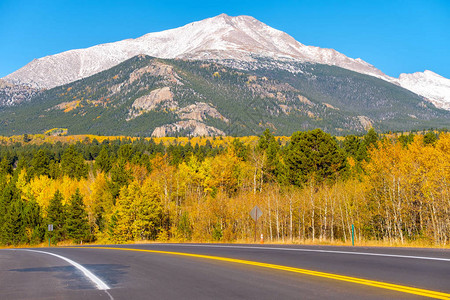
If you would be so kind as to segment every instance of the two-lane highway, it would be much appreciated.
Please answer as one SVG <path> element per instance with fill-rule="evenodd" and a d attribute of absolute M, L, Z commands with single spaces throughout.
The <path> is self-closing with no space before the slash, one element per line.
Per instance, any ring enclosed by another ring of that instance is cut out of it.
<path fill-rule="evenodd" d="M 341 247 L 315 246 L 249 245 L 203 244 L 147 244 L 143 245 L 100 246 L 69 248 L 53 248 L 0 250 L 0 299 L 218 299 L 412 299 L 425 297 L 443 299 L 450 299 L 450 251 L 434 249 Z"/>

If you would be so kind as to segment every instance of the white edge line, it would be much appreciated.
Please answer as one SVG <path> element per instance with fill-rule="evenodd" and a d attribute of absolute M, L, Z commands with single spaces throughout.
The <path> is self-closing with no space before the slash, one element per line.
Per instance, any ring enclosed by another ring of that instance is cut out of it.
<path fill-rule="evenodd" d="M 324 250 L 310 249 L 288 248 L 265 247 L 251 246 L 238 246 L 216 245 L 204 245 L 182 244 L 153 244 L 156 245 L 177 246 L 200 247 L 225 248 L 251 249 L 273 250 L 290 251 L 310 252 L 329 253 L 343 254 L 358 255 L 372 256 L 391 257 L 399 258 L 416 259 L 426 260 L 445 261 L 450 262 L 450 259 L 444 258 L 429 257 L 400 255 L 379 253 L 357 252 L 346 251 Z"/>
<path fill-rule="evenodd" d="M 83 266 L 72 260 L 57 254 L 52 253 L 48 252 L 35 250 L 27 249 L 17 249 L 15 250 L 20 250 L 34 252 L 46 254 L 54 256 L 66 261 L 67 262 L 74 266 L 78 269 L 89 279 L 94 283 L 98 290 L 107 290 L 111 288 L 95 275 Z"/>

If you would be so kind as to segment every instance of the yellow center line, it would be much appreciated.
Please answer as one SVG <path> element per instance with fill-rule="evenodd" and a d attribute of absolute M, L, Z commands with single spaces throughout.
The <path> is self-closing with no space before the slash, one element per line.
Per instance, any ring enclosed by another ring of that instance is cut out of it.
<path fill-rule="evenodd" d="M 215 256 L 178 252 L 151 250 L 126 248 L 104 247 L 68 247 L 66 248 L 89 249 L 99 249 L 114 250 L 129 251 L 153 253 L 174 255 L 192 257 L 227 262 L 236 263 L 267 268 L 297 273 L 319 277 L 349 282 L 369 286 L 392 290 L 400 292 L 423 296 L 438 299 L 450 299 L 450 294 L 441 292 L 417 288 L 400 285 L 365 279 L 335 274 L 291 267 L 265 263 L 231 258 Z"/>

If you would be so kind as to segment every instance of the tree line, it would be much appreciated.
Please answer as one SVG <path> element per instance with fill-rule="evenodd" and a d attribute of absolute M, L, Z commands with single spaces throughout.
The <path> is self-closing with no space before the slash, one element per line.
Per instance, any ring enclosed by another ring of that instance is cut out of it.
<path fill-rule="evenodd" d="M 157 143 L 152 139 L 128 139 L 104 140 L 88 139 L 75 143 L 51 143 L 35 144 L 27 142 L 0 145 L 0 243 L 4 245 L 37 244 L 49 238 L 54 242 L 124 242 L 141 240 L 178 241 L 248 241 L 253 237 L 254 225 L 248 212 L 257 204 L 264 212 L 257 229 L 270 241 L 346 241 L 351 239 L 351 228 L 354 224 L 357 241 L 377 240 L 392 243 L 416 242 L 439 245 L 448 245 L 450 233 L 450 134 L 430 132 L 425 134 L 379 135 L 372 129 L 364 136 L 350 135 L 339 139 L 317 129 L 311 131 L 294 133 L 287 141 L 277 138 L 268 129 L 254 142 L 243 137 L 226 140 L 208 139 L 202 143 Z M 47 232 L 47 224 L 53 224 L 54 232 Z"/>

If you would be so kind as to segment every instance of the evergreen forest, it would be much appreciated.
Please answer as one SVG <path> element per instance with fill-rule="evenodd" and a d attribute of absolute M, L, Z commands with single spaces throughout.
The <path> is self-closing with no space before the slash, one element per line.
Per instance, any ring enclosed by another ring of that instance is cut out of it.
<path fill-rule="evenodd" d="M 35 136 L 23 135 L 20 140 L 6 137 L 0 139 L 0 246 L 34 245 L 48 242 L 61 245 L 73 243 L 121 243 L 143 241 L 210 242 L 253 242 L 255 224 L 249 213 L 256 204 L 264 212 L 255 230 L 268 242 L 350 243 L 354 225 L 356 243 L 411 244 L 445 246 L 450 242 L 450 133 L 432 132 L 380 135 L 372 129 L 362 136 L 335 137 L 319 129 L 295 132 L 291 137 L 276 137 L 267 129 L 260 137 L 177 138 L 163 139 L 118 137 L 110 138 L 90 136 L 78 141 L 70 136 L 42 141 Z M 53 224 L 53 232 L 46 231 L 49 224 Z"/>

